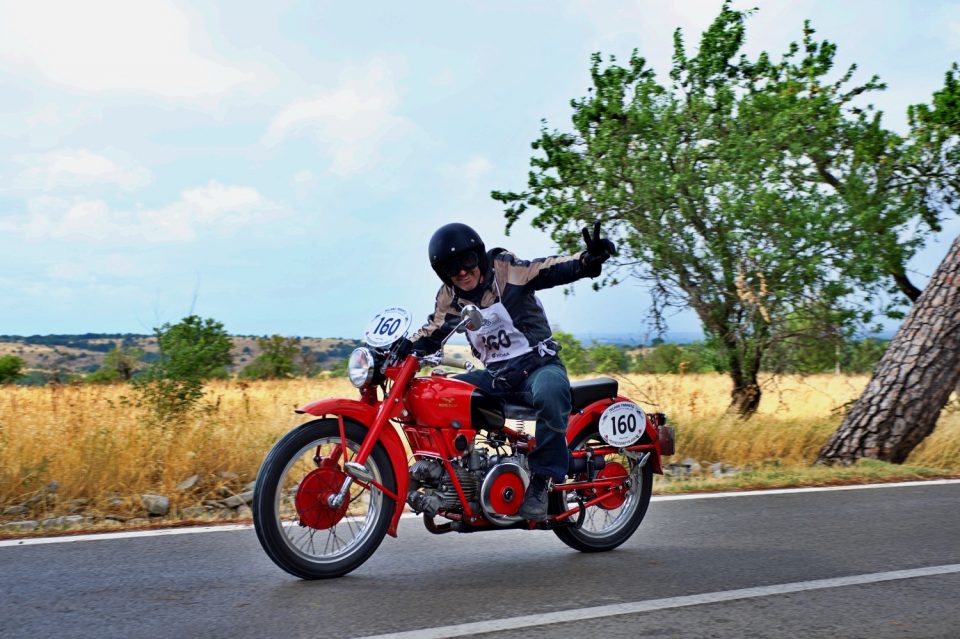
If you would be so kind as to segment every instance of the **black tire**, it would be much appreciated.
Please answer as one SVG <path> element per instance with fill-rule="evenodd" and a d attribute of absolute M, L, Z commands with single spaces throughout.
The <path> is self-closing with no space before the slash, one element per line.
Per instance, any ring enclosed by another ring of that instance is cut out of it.
<path fill-rule="evenodd" d="M 652 488 L 652 467 L 649 461 L 641 468 L 637 468 L 637 461 L 622 455 L 606 455 L 607 462 L 616 461 L 628 469 L 631 485 L 625 502 L 618 509 L 608 510 L 596 505 L 587 509 L 582 528 L 564 527 L 553 530 L 557 537 L 570 547 L 582 552 L 602 552 L 615 549 L 629 539 L 641 523 L 649 505 Z M 570 450 L 591 446 L 604 446 L 596 424 L 581 432 L 570 444 Z M 550 493 L 550 513 L 562 513 L 575 503 L 574 491 Z M 604 525 L 596 525 L 595 519 L 602 514 Z M 569 507 L 564 499 L 572 499 Z M 615 511 L 614 515 L 608 514 Z"/>
<path fill-rule="evenodd" d="M 394 512 L 395 502 L 373 486 L 368 489 L 354 482 L 349 493 L 349 505 L 345 514 L 330 526 L 311 527 L 303 524 L 296 508 L 295 496 L 301 480 L 316 468 L 315 455 L 327 456 L 341 440 L 338 419 L 320 419 L 303 424 L 286 434 L 269 452 L 257 475 L 252 506 L 254 526 L 259 540 L 267 555 L 282 569 L 302 579 L 324 579 L 342 576 L 354 570 L 370 557 L 382 541 Z M 364 465 L 381 485 L 392 492 L 396 493 L 396 482 L 389 458 L 382 444 L 378 442 Z M 367 431 L 361 425 L 344 419 L 344 428 L 348 458 L 356 454 Z M 330 485 L 335 488 L 342 486 L 342 457 L 338 457 L 337 468 L 331 475 L 336 481 Z M 325 507 L 318 499 L 316 511 Z M 341 532 L 350 539 L 340 539 Z"/>

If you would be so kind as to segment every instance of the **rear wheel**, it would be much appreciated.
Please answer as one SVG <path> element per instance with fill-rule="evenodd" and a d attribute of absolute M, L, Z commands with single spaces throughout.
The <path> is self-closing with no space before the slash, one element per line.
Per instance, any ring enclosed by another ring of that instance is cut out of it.
<path fill-rule="evenodd" d="M 621 453 L 605 456 L 606 466 L 598 472 L 598 479 L 625 477 L 622 488 L 608 491 L 608 495 L 597 504 L 586 509 L 581 527 L 561 527 L 553 531 L 566 545 L 583 552 L 600 552 L 614 549 L 629 539 L 643 520 L 650 500 L 652 487 L 652 468 L 649 462 L 641 466 L 637 460 Z M 585 503 L 598 496 L 597 492 L 591 489 L 584 491 L 557 491 L 550 494 L 550 513 L 560 513 L 576 506 L 579 499 Z M 593 425 L 580 433 L 570 445 L 570 450 L 579 450 L 607 445 L 600 436 L 597 425 Z M 579 476 L 578 481 L 587 479 Z"/>
<path fill-rule="evenodd" d="M 358 424 L 344 420 L 344 439 L 337 419 L 321 419 L 304 424 L 284 436 L 273 448 L 264 460 L 257 477 L 252 507 L 254 524 L 259 541 L 270 558 L 285 571 L 304 579 L 321 579 L 341 576 L 360 566 L 380 545 L 394 512 L 395 502 L 373 484 L 378 483 L 391 492 L 396 492 L 395 477 L 385 449 L 378 443 L 364 465 L 374 479 L 369 485 L 354 481 L 340 506 L 330 506 L 329 498 L 338 493 L 347 477 L 343 469 L 345 449 L 347 461 L 357 453 L 367 431 Z"/>

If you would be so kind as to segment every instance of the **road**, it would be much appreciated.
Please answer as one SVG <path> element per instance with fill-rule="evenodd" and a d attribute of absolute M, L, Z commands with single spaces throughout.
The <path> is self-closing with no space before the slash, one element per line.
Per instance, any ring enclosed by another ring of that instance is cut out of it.
<path fill-rule="evenodd" d="M 34 545 L 0 545 L 0 635 L 4 637 L 356 637 L 411 631 L 408 636 L 468 636 L 487 631 L 491 637 L 870 637 L 958 637 L 960 629 L 960 482 L 921 485 L 654 501 L 637 535 L 615 552 L 591 555 L 571 551 L 549 532 L 510 531 L 465 535 L 430 536 L 416 517 L 402 520 L 399 539 L 387 538 L 371 560 L 346 578 L 320 582 L 300 581 L 279 570 L 264 556 L 251 529 Z"/>

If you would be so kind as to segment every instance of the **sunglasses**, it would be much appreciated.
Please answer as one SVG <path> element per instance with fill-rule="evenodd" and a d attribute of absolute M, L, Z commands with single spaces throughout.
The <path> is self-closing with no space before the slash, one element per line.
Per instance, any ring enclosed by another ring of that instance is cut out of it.
<path fill-rule="evenodd" d="M 448 277 L 454 277 L 463 270 L 468 272 L 479 265 L 479 257 L 476 252 L 471 251 L 453 258 L 442 263 L 439 268 L 442 274 Z"/>

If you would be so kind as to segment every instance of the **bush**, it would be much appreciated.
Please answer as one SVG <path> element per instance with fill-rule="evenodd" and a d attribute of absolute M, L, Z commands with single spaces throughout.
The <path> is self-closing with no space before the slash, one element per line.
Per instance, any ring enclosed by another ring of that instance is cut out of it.
<path fill-rule="evenodd" d="M 159 422 L 182 418 L 193 409 L 204 395 L 203 384 L 206 379 L 227 377 L 227 367 L 231 362 L 230 350 L 232 343 L 222 324 L 212 319 L 205 319 L 192 315 L 173 325 L 168 323 L 155 330 L 160 352 L 159 358 L 153 362 L 145 375 L 135 381 L 143 402 L 150 407 Z"/>
<path fill-rule="evenodd" d="M 25 361 L 21 358 L 13 355 L 7 355 L 0 358 L 0 384 L 5 383 L 12 383 L 22 376 L 22 371 L 25 365 Z"/>
<path fill-rule="evenodd" d="M 588 356 L 591 364 L 591 368 L 594 372 L 601 373 L 619 373 L 626 372 L 629 368 L 629 358 L 622 347 L 610 344 L 593 344 L 588 350 Z"/>
<path fill-rule="evenodd" d="M 141 364 L 144 354 L 141 348 L 116 347 L 107 353 L 101 366 L 92 373 L 85 377 L 84 381 L 91 383 L 106 383 L 127 382 L 131 380 Z"/>
<path fill-rule="evenodd" d="M 294 376 L 297 370 L 295 360 L 301 353 L 299 338 L 286 338 L 279 335 L 269 337 L 257 338 L 258 345 L 263 351 L 255 360 L 241 371 L 240 377 L 250 379 L 266 379 L 289 378 Z"/>
<path fill-rule="evenodd" d="M 553 338 L 560 346 L 559 357 L 571 375 L 582 375 L 591 372 L 592 368 L 586 349 L 582 345 L 572 334 L 556 330 L 553 334 Z"/>

